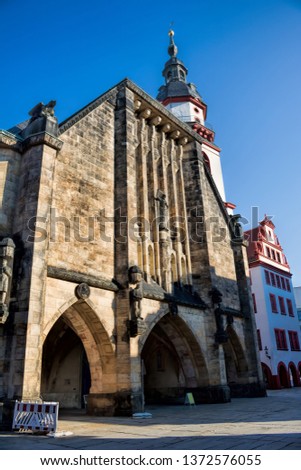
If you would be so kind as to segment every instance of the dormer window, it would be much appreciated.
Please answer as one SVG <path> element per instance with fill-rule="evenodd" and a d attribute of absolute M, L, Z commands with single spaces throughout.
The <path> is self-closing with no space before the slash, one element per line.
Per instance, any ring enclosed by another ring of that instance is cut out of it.
<path fill-rule="evenodd" d="M 183 71 L 181 69 L 180 72 L 180 79 L 184 81 L 185 81 L 185 75 Z"/>

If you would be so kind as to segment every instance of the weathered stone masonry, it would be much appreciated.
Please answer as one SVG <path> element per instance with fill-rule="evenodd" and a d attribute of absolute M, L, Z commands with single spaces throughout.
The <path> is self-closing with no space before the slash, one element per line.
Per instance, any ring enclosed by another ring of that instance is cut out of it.
<path fill-rule="evenodd" d="M 14 398 L 59 400 L 61 407 L 80 408 L 87 402 L 87 411 L 92 414 L 125 415 L 144 409 L 145 403 L 182 403 L 187 390 L 193 392 L 197 402 L 220 402 L 230 400 L 231 396 L 257 396 L 265 394 L 256 348 L 255 331 L 244 243 L 237 238 L 211 175 L 203 161 L 202 138 L 131 82 L 125 80 L 58 126 L 52 104 L 33 108 L 31 119 L 18 128 L 0 134 L 0 159 L 5 165 L 5 178 L 2 182 L 1 238 L 11 240 L 15 248 L 8 315 L 0 326 L 0 396 L 5 402 Z"/>

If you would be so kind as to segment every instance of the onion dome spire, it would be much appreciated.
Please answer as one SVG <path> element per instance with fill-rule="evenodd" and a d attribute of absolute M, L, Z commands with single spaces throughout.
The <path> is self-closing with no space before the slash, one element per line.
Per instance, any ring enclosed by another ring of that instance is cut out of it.
<path fill-rule="evenodd" d="M 201 98 L 195 87 L 192 83 L 187 83 L 187 75 L 188 71 L 183 62 L 177 58 L 178 49 L 174 41 L 174 32 L 171 28 L 168 33 L 169 37 L 169 44 L 168 48 L 169 60 L 165 64 L 162 74 L 165 79 L 165 85 L 161 86 L 158 93 L 157 98 L 159 101 L 164 102 L 168 98 L 180 96 L 181 97 L 190 96 L 200 100 Z"/>

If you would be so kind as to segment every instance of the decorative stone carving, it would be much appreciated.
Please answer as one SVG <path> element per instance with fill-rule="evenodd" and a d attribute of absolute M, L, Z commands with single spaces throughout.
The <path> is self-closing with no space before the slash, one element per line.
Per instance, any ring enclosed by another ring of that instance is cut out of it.
<path fill-rule="evenodd" d="M 161 123 L 162 119 L 160 116 L 158 116 L 154 117 L 151 121 L 151 124 L 155 126 L 157 126 Z"/>
<path fill-rule="evenodd" d="M 145 327 L 141 313 L 141 304 L 143 297 L 143 279 L 142 272 L 138 266 L 132 266 L 129 270 L 130 295 L 131 317 L 129 323 L 130 336 L 134 337 L 144 332 L 146 327 Z"/>
<path fill-rule="evenodd" d="M 141 316 L 141 302 L 143 298 L 143 285 L 141 280 L 140 282 L 138 282 L 135 288 L 131 290 L 131 296 L 134 318 L 135 319 L 143 319 Z"/>
<path fill-rule="evenodd" d="M 179 144 L 183 146 L 185 146 L 187 144 L 188 140 L 188 139 L 187 137 L 183 137 L 179 140 Z"/>
<path fill-rule="evenodd" d="M 219 306 L 214 310 L 217 329 L 217 330 L 215 334 L 215 339 L 217 343 L 223 343 L 227 342 L 228 338 L 227 331 L 226 333 L 225 326 L 225 313 L 223 309 Z"/>
<path fill-rule="evenodd" d="M 168 230 L 168 205 L 166 201 L 166 195 L 162 192 L 159 189 L 158 193 L 157 198 L 155 198 L 159 203 L 159 218 L 160 216 L 159 230 Z"/>
<path fill-rule="evenodd" d="M 213 305 L 218 305 L 219 307 L 222 301 L 222 294 L 216 287 L 212 287 L 211 291 L 209 293 L 210 297 L 211 295 Z"/>
<path fill-rule="evenodd" d="M 166 124 L 162 127 L 162 131 L 165 133 L 170 132 L 171 128 L 170 124 L 166 123 L 168 124 Z"/>
<path fill-rule="evenodd" d="M 172 132 L 170 136 L 172 139 L 178 139 L 180 136 L 180 131 L 176 130 Z"/>
<path fill-rule="evenodd" d="M 45 104 L 41 102 L 37 104 L 34 108 L 33 107 L 29 113 L 29 115 L 33 117 L 31 117 L 31 121 L 40 117 L 47 116 L 54 116 L 54 108 L 56 104 L 56 100 L 50 100 L 48 104 L 44 105 Z"/>
<path fill-rule="evenodd" d="M 211 295 L 213 305 L 217 305 L 217 309 L 216 307 L 214 311 L 215 316 L 216 326 L 217 329 L 215 335 L 215 339 L 217 343 L 223 343 L 227 342 L 228 338 L 227 331 L 226 333 L 225 326 L 225 318 L 226 314 L 224 310 L 221 308 L 222 298 L 222 293 L 215 287 L 213 287 L 209 293 L 210 297 Z"/>
<path fill-rule="evenodd" d="M 136 320 L 135 321 L 131 320 L 128 322 L 128 331 L 131 337 L 135 337 L 144 334 L 147 329 L 147 327 L 145 323 L 142 319 L 139 318 Z"/>
<path fill-rule="evenodd" d="M 138 318 L 142 319 L 141 314 L 141 302 L 143 298 L 143 279 L 141 269 L 137 266 L 132 266 L 129 271 L 129 280 L 132 287 L 130 292 L 130 296 L 132 311 L 132 319 L 134 320 Z"/>
<path fill-rule="evenodd" d="M 149 108 L 145 108 L 147 109 L 142 110 L 139 115 L 140 118 L 148 119 L 151 115 L 151 110 Z"/>
<path fill-rule="evenodd" d="M 9 307 L 11 287 L 12 280 L 13 264 L 14 253 L 15 249 L 15 245 L 12 239 L 8 238 L 4 238 L 0 243 L 0 323 L 4 324 L 8 317 L 9 313 Z"/>
<path fill-rule="evenodd" d="M 75 293 L 78 298 L 81 299 L 85 300 L 85 299 L 89 298 L 90 294 L 90 289 L 89 285 L 85 283 L 80 283 L 75 289 Z"/>
<path fill-rule="evenodd" d="M 139 100 L 135 100 L 134 104 L 134 108 L 135 110 L 139 110 L 141 106 L 142 102 Z"/>
<path fill-rule="evenodd" d="M 232 230 L 232 240 L 237 242 L 239 241 L 243 241 L 243 230 L 241 225 L 239 222 L 240 218 L 241 220 L 241 216 L 240 214 L 230 215 L 230 226 Z"/>
<path fill-rule="evenodd" d="M 42 138 L 39 134 L 43 134 L 45 133 L 53 137 L 58 137 L 58 122 L 55 113 L 54 108 L 56 104 L 56 100 L 51 100 L 46 106 L 44 103 L 40 102 L 29 111 L 30 119 L 27 126 L 22 130 L 21 135 L 25 140 L 29 137 L 35 137 Z M 32 142 L 31 145 L 38 145 L 38 143 Z"/>

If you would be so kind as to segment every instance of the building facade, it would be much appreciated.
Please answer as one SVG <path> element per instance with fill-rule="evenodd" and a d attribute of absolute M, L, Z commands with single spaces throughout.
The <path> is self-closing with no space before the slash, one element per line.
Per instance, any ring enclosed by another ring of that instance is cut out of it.
<path fill-rule="evenodd" d="M 294 293 L 296 304 L 297 312 L 300 328 L 301 330 L 301 286 L 297 286 L 299 287 L 294 287 Z"/>
<path fill-rule="evenodd" d="M 1 211 L 1 249 L 0 254 L 2 291 L 0 337 L 0 396 L 3 402 L 16 398 L 54 400 L 66 408 L 81 408 L 85 397 L 88 414 L 126 415 L 143 410 L 145 403 L 183 403 L 186 392 L 192 392 L 197 403 L 230 401 L 231 396 L 264 396 L 265 390 L 259 359 L 245 244 L 242 237 L 237 235 L 237 219 L 228 215 L 223 198 L 204 158 L 204 149 L 215 147 L 209 134 L 203 136 L 130 81 L 125 79 L 59 125 L 54 110 L 55 103 L 39 104 L 32 109 L 28 120 L 8 131 L 0 131 Z"/>
<path fill-rule="evenodd" d="M 275 227 L 270 218 L 266 217 L 257 227 L 245 233 L 248 240 L 248 255 L 254 307 L 261 363 L 267 386 L 274 389 L 301 385 L 300 379 L 301 369 L 300 330 L 293 288 L 291 279 L 292 275 L 286 258 L 275 231 Z"/>

